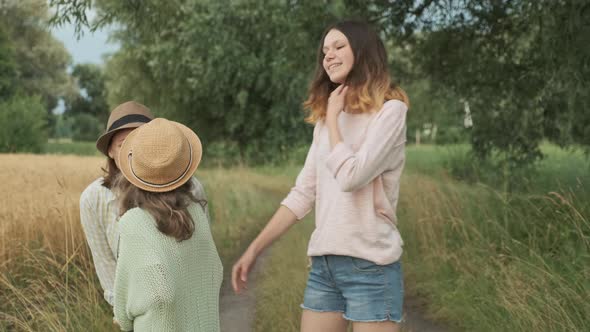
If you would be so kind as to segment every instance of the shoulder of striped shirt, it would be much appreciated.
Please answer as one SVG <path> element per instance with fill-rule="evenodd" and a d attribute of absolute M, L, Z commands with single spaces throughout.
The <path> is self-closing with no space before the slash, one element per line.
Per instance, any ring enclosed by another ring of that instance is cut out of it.
<path fill-rule="evenodd" d="M 93 199 L 95 199 L 102 193 L 106 194 L 108 196 L 112 195 L 112 192 L 107 188 L 103 186 L 102 185 L 103 178 L 101 177 L 99 178 L 98 178 L 86 187 L 82 193 L 80 199 L 81 201 L 85 201 Z"/>

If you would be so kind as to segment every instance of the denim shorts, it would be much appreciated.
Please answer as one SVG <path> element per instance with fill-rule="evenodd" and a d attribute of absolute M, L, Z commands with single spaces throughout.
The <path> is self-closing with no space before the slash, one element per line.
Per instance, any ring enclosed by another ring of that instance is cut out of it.
<path fill-rule="evenodd" d="M 326 255 L 326 256 L 312 256 L 312 265 L 304 295 L 304 300 L 301 308 L 318 312 L 342 312 L 344 318 L 350 321 L 365 322 L 390 321 L 401 322 L 402 318 L 403 294 L 403 280 L 401 264 L 399 261 L 386 265 L 378 265 L 368 260 L 347 256 Z"/>

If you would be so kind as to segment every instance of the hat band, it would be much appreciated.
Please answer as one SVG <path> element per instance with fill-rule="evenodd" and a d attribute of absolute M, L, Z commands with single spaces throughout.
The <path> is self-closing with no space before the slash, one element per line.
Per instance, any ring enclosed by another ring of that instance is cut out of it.
<path fill-rule="evenodd" d="M 144 115 L 138 114 L 130 114 L 122 117 L 115 121 L 107 130 L 107 132 L 118 128 L 124 125 L 131 123 L 141 122 L 142 123 L 147 123 L 151 121 L 151 118 L 148 117 Z"/>
<path fill-rule="evenodd" d="M 192 162 L 192 147 L 189 140 L 189 152 L 190 150 L 189 162 L 185 170 L 179 177 L 174 180 L 164 184 L 157 184 L 145 181 L 138 176 L 135 172 L 132 165 L 132 151 L 129 152 L 128 157 L 129 166 L 132 174 L 134 178 L 143 184 L 152 187 L 157 188 L 161 188 L 173 185 L 177 183 L 183 179 L 190 169 Z"/>

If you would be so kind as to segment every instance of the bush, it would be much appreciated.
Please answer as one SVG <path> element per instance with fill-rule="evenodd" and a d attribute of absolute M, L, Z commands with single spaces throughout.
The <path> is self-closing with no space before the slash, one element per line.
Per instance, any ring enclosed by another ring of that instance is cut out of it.
<path fill-rule="evenodd" d="M 40 99 L 36 97 L 15 96 L 10 99 L 0 103 L 0 126 L 2 129 L 0 132 L 0 152 L 8 153 L 23 152 L 40 152 L 47 140 L 47 134 L 46 130 L 47 122 L 47 113 Z"/>
<path fill-rule="evenodd" d="M 72 117 L 73 121 L 72 135 L 72 139 L 76 141 L 95 141 L 102 133 L 102 125 L 98 119 L 94 116 L 89 114 L 85 114 L 77 114 Z"/>
<path fill-rule="evenodd" d="M 74 127 L 74 118 L 65 116 L 64 114 L 60 114 L 55 116 L 55 123 L 52 137 L 60 139 L 63 138 L 72 138 L 72 131 Z"/>
<path fill-rule="evenodd" d="M 469 143 L 469 130 L 463 127 L 457 126 L 453 126 L 443 127 L 441 126 L 436 137 L 436 144 L 450 144 Z"/>

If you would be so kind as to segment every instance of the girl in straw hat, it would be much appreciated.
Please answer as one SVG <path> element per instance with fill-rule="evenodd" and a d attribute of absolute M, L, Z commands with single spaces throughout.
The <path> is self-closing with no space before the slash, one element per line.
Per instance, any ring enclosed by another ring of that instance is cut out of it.
<path fill-rule="evenodd" d="M 106 132 L 100 136 L 96 143 L 97 149 L 107 157 L 107 164 L 104 170 L 106 176 L 96 179 L 82 192 L 80 200 L 80 209 L 81 221 L 87 241 L 91 251 L 97 276 L 104 291 L 104 298 L 112 307 L 114 298 L 113 291 L 119 239 L 118 222 L 119 212 L 112 189 L 114 180 L 119 173 L 119 169 L 115 158 L 125 137 L 134 129 L 152 120 L 153 116 L 147 107 L 134 101 L 130 101 L 117 106 L 111 113 L 108 120 Z M 196 197 L 202 200 L 206 199 L 204 189 L 197 179 L 193 177 L 192 184 L 193 192 Z"/>
<path fill-rule="evenodd" d="M 344 332 L 351 323 L 355 332 L 399 331 L 402 314 L 403 285 L 400 259 L 402 251 L 402 241 L 397 228 L 396 210 L 401 172 L 404 164 L 405 120 L 409 101 L 403 90 L 391 83 L 384 44 L 375 32 L 362 22 L 344 21 L 330 27 L 324 33 L 318 51 L 316 75 L 310 86 L 309 96 L 304 105 L 311 110 L 309 121 L 315 124 L 313 140 L 304 165 L 294 187 L 266 226 L 233 267 L 232 282 L 234 290 L 239 293 L 245 286 L 248 274 L 260 253 L 315 207 L 315 229 L 311 237 L 307 252 L 312 262 L 302 307 L 301 331 Z"/>
<path fill-rule="evenodd" d="M 118 157 L 118 164 L 122 175 L 114 181 L 121 215 L 119 226 L 121 238 L 119 246 L 119 259 L 116 270 L 114 312 L 116 321 L 124 331 L 199 331 L 210 332 L 219 331 L 219 294 L 222 277 L 222 265 L 211 233 L 203 204 L 192 194 L 190 178 L 197 168 L 201 159 L 201 142 L 193 131 L 179 123 L 157 118 L 130 133 L 122 144 Z"/>

